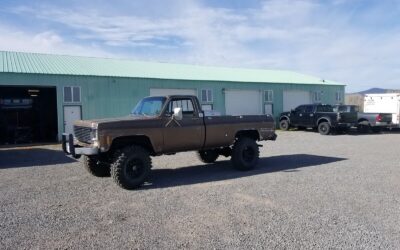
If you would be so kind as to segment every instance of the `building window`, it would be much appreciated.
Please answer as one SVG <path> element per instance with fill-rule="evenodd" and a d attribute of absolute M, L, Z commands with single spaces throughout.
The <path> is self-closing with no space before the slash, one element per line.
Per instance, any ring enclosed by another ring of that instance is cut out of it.
<path fill-rule="evenodd" d="M 213 110 L 213 108 L 212 104 L 202 104 L 201 106 L 203 111 L 209 111 Z"/>
<path fill-rule="evenodd" d="M 337 91 L 336 94 L 335 100 L 338 102 L 341 102 L 342 100 L 342 92 L 341 91 Z"/>
<path fill-rule="evenodd" d="M 265 90 L 264 93 L 264 101 L 267 102 L 273 102 L 273 91 L 271 90 Z"/>
<path fill-rule="evenodd" d="M 213 101 L 212 90 L 210 89 L 202 89 L 201 92 L 201 102 L 203 102 L 208 103 Z"/>
<path fill-rule="evenodd" d="M 77 86 L 72 86 L 74 87 L 67 86 L 69 87 L 64 87 L 64 102 L 67 103 L 77 103 L 81 102 L 81 88 Z"/>
<path fill-rule="evenodd" d="M 313 102 L 317 103 L 320 102 L 321 102 L 322 96 L 322 91 L 317 91 L 313 92 Z"/>

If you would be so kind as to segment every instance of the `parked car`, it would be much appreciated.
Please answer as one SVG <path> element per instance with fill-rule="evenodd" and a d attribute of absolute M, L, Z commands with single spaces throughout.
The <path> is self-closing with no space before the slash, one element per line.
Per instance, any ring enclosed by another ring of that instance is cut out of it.
<path fill-rule="evenodd" d="M 150 172 L 152 166 L 150 156 L 158 156 L 164 154 L 172 154 L 184 151 L 198 151 L 199 158 L 206 163 L 213 163 L 221 155 L 227 157 L 231 156 L 231 161 L 234 167 L 240 170 L 250 170 L 256 165 L 259 158 L 259 146 L 256 141 L 275 140 L 277 136 L 275 132 L 275 121 L 271 115 L 227 116 L 205 116 L 196 96 L 159 96 L 143 98 L 138 104 L 129 117 L 95 120 L 77 121 L 74 125 L 74 133 L 75 137 L 71 134 L 64 134 L 62 147 L 65 153 L 74 157 L 84 156 L 84 166 L 92 174 L 96 176 L 105 176 L 110 175 L 119 186 L 128 189 L 136 188 L 143 184 Z"/>
<path fill-rule="evenodd" d="M 292 127 L 303 128 L 317 128 L 319 133 L 323 135 L 326 135 L 336 130 L 346 130 L 353 126 L 357 123 L 357 112 L 334 112 L 332 105 L 316 104 L 309 104 L 307 105 L 301 105 L 294 109 L 289 112 L 285 112 L 281 113 L 279 120 L 280 130 L 287 130 Z"/>
<path fill-rule="evenodd" d="M 359 107 L 355 105 L 334 105 L 334 112 L 357 112 L 357 128 L 358 132 L 363 133 L 367 133 L 371 131 L 376 133 L 381 131 L 382 128 L 386 128 L 391 126 L 392 120 L 392 114 L 388 113 L 369 113 L 359 112 Z"/>

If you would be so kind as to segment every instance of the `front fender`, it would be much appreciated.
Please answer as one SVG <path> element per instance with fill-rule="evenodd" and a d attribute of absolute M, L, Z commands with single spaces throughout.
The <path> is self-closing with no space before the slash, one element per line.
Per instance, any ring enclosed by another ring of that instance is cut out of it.
<path fill-rule="evenodd" d="M 279 118 L 279 122 L 280 121 L 284 119 L 288 120 L 289 124 L 290 122 L 290 117 L 286 115 L 282 116 Z"/>

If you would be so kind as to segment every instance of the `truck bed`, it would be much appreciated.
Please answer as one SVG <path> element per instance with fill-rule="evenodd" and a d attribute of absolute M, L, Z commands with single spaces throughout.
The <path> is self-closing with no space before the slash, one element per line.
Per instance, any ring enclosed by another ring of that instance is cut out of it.
<path fill-rule="evenodd" d="M 231 144 L 235 140 L 235 136 L 238 131 L 248 130 L 252 130 L 259 131 L 260 136 L 259 140 L 269 140 L 274 139 L 275 134 L 274 132 L 275 128 L 274 119 L 269 115 L 243 115 L 239 116 L 208 116 L 204 117 L 205 131 L 205 137 L 204 148 L 209 148 L 218 147 Z"/>

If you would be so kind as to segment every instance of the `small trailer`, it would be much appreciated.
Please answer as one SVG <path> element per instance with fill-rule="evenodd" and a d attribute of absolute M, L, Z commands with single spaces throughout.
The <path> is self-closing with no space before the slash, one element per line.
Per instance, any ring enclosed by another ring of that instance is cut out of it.
<path fill-rule="evenodd" d="M 400 128 L 400 93 L 388 93 L 384 94 L 366 94 L 364 100 L 364 113 L 392 113 L 392 126 L 395 127 Z"/>

